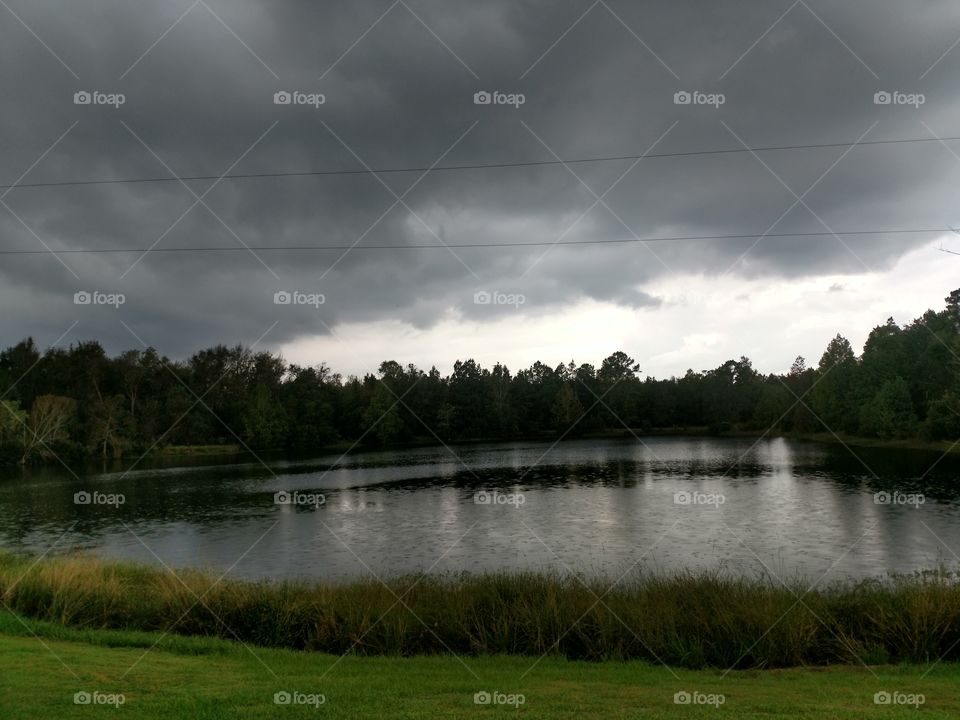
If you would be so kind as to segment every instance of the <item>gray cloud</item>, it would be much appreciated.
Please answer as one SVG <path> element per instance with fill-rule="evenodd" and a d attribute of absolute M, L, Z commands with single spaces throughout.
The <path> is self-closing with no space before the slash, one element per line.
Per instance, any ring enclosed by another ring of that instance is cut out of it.
<path fill-rule="evenodd" d="M 75 122 L 75 127 L 24 177 L 25 182 L 169 175 L 240 173 L 488 163 L 740 147 L 957 134 L 959 48 L 928 70 L 960 34 L 960 8 L 949 2 L 822 2 L 786 3 L 676 2 L 596 4 L 584 2 L 268 2 L 206 0 L 160 38 L 191 4 L 139 4 L 94 0 L 81 8 L 50 0 L 10 1 L 10 6 L 62 60 L 66 68 L 8 12 L 0 28 L 0 75 L 5 111 L 0 119 L 5 182 L 13 182 Z M 958 221 L 953 198 L 960 162 L 941 144 L 829 149 L 470 171 L 221 181 L 173 227 L 196 199 L 179 182 L 12 190 L 0 208 L 0 236 L 6 249 L 50 248 L 360 245 L 351 252 L 162 253 L 138 254 L 61 256 L 16 256 L 0 257 L 0 302 L 16 310 L 5 318 L 5 343 L 32 334 L 51 341 L 77 319 L 80 337 L 98 337 L 114 350 L 136 344 L 120 318 L 146 342 L 176 356 L 214 342 L 252 342 L 275 323 L 268 344 L 320 333 L 341 322 L 392 318 L 428 328 L 452 307 L 469 318 L 494 318 L 505 312 L 550 313 L 587 297 L 644 309 L 661 303 L 647 285 L 665 276 L 693 273 L 791 277 L 883 269 L 928 236 L 772 238 L 574 247 L 456 249 L 471 243 L 583 241 L 619 238 L 947 226 Z M 82 289 L 123 292 L 128 300 L 119 310 L 73 305 L 73 292 Z M 529 301 L 520 309 L 474 305 L 473 294 L 484 289 L 523 294 Z M 120 109 L 73 105 L 74 91 L 123 92 L 127 101 Z M 321 108 L 273 105 L 273 93 L 282 89 L 325 93 Z M 875 91 L 923 92 L 927 101 L 919 108 L 874 105 Z M 275 306 L 273 293 L 283 289 L 325 294 L 321 307 Z M 473 104 L 478 89 L 525 94 L 521 108 Z M 720 108 L 673 104 L 680 89 L 725 94 Z M 363 250 L 364 245 L 442 244 L 454 249 Z M 212 181 L 191 181 L 190 189 L 202 195 Z"/>

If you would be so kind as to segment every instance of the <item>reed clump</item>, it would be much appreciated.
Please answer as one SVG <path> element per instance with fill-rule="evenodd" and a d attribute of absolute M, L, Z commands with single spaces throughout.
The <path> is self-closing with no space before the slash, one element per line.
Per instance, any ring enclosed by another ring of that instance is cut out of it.
<path fill-rule="evenodd" d="M 35 559 L 0 552 L 0 597 L 7 607 L 25 616 L 80 628 L 155 631 L 230 639 L 261 646 L 364 655 L 477 654 L 552 655 L 591 660 L 643 659 L 683 667 L 759 668 L 842 663 L 872 664 L 960 659 L 960 582 L 945 571 L 808 588 L 800 580 L 784 584 L 774 578 L 729 577 L 721 573 L 635 574 L 614 583 L 600 579 L 532 572 L 406 576 L 325 584 L 238 581 L 196 570 L 171 571 L 81 555 Z"/>

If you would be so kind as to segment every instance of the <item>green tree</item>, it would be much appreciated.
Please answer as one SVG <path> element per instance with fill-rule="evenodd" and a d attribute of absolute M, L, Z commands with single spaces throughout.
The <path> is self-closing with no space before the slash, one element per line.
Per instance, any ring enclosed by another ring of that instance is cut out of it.
<path fill-rule="evenodd" d="M 602 382 L 611 384 L 626 381 L 635 378 L 640 369 L 638 363 L 632 358 L 622 351 L 617 351 L 603 360 L 597 375 Z"/>
<path fill-rule="evenodd" d="M 923 427 L 924 435 L 927 439 L 940 440 L 955 440 L 960 439 L 960 399 L 953 392 L 948 392 L 943 397 L 938 399 L 931 404 Z"/>
<path fill-rule="evenodd" d="M 481 367 L 472 359 L 464 361 L 456 361 L 449 383 L 449 400 L 455 409 L 454 420 L 455 424 L 454 435 L 460 439 L 472 439 L 482 437 L 487 434 L 487 399 L 485 392 L 487 383 Z"/>
<path fill-rule="evenodd" d="M 564 383 L 553 402 L 553 418 L 556 430 L 561 433 L 576 432 L 575 424 L 580 420 L 583 414 L 583 408 L 571 383 Z"/>
<path fill-rule="evenodd" d="M 802 433 L 816 432 L 820 427 L 820 423 L 813 414 L 809 406 L 812 401 L 810 397 L 810 390 L 817 378 L 817 370 L 806 367 L 806 361 L 802 356 L 798 356 L 795 360 L 785 378 L 785 382 L 791 393 L 790 401 L 792 409 L 785 423 L 785 428 L 793 432 Z"/>
<path fill-rule="evenodd" d="M 331 373 L 325 363 L 315 367 L 305 368 L 293 365 L 289 368 L 289 379 L 283 386 L 284 408 L 285 415 L 290 419 L 287 427 L 286 444 L 298 448 L 320 447 L 329 443 L 337 438 L 338 434 L 335 424 L 334 411 L 336 396 L 340 389 L 340 377 Z"/>
<path fill-rule="evenodd" d="M 22 429 L 22 442 L 23 452 L 20 463 L 26 464 L 36 457 L 50 458 L 53 454 L 55 445 L 69 439 L 69 425 L 76 411 L 77 403 L 72 398 L 50 395 L 36 397 L 30 411 L 27 424 Z"/>
<path fill-rule="evenodd" d="M 623 351 L 617 351 L 603 360 L 597 372 L 597 379 L 600 391 L 596 394 L 603 400 L 597 403 L 599 416 L 606 427 L 619 427 L 623 424 L 630 426 L 637 424 L 638 409 L 635 404 L 638 389 L 637 374 L 640 370 L 638 363 Z"/>
<path fill-rule="evenodd" d="M 404 426 L 399 414 L 397 398 L 382 384 L 378 384 L 374 390 L 371 400 L 363 415 L 363 429 L 378 440 L 380 444 L 387 444 L 398 440 L 403 432 Z"/>
<path fill-rule="evenodd" d="M 0 465 L 11 465 L 20 460 L 23 454 L 23 433 L 27 423 L 28 417 L 26 412 L 20 409 L 18 401 L 0 401 Z"/>
<path fill-rule="evenodd" d="M 752 425 L 757 428 L 762 429 L 780 430 L 784 428 L 786 418 L 795 400 L 788 389 L 783 385 L 779 379 L 772 379 L 764 383 L 753 414 Z"/>
<path fill-rule="evenodd" d="M 129 425 L 129 416 L 126 410 L 125 398 L 121 395 L 112 395 L 96 401 L 91 414 L 91 433 L 90 437 L 93 446 L 100 454 L 103 459 L 110 457 L 118 458 L 122 455 L 125 442 L 125 434 Z"/>
<path fill-rule="evenodd" d="M 887 381 L 871 400 L 862 407 L 860 422 L 861 431 L 868 435 L 886 438 L 901 438 L 915 435 L 917 425 L 907 383 L 900 377 Z"/>
<path fill-rule="evenodd" d="M 245 442 L 254 449 L 269 449 L 281 447 L 285 444 L 287 428 L 287 419 L 283 406 L 266 385 L 261 383 L 254 388 L 242 414 L 242 424 Z"/>
<path fill-rule="evenodd" d="M 955 332 L 960 333 L 960 288 L 950 293 L 945 300 L 946 304 L 946 308 L 945 312 L 952 324 Z"/>
<path fill-rule="evenodd" d="M 32 338 L 27 338 L 16 345 L 6 349 L 0 354 L 0 376 L 3 380 L 2 387 L 6 397 L 19 401 L 22 407 L 30 407 L 37 393 L 37 387 L 38 379 L 42 378 L 42 373 L 36 372 L 41 361 L 41 354 Z"/>
<path fill-rule="evenodd" d="M 819 431 L 829 430 L 835 432 L 842 430 L 855 431 L 859 420 L 853 395 L 854 384 L 857 367 L 857 360 L 849 341 L 840 334 L 831 340 L 819 362 L 817 383 L 811 392 L 811 401 L 808 403 L 819 420 Z"/>
<path fill-rule="evenodd" d="M 490 373 L 485 373 L 484 377 L 487 387 L 487 405 L 488 409 L 486 425 L 490 431 L 500 437 L 507 437 L 516 432 L 517 427 L 511 401 L 511 386 L 512 380 L 509 369 L 498 362 Z"/>

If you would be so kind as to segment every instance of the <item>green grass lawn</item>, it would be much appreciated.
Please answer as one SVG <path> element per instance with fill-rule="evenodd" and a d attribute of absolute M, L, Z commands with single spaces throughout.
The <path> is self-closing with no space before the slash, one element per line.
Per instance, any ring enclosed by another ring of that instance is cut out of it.
<path fill-rule="evenodd" d="M 532 718 L 775 718 L 914 718 L 960 718 L 960 665 L 941 663 L 923 678 L 926 667 L 913 665 L 866 667 L 858 666 L 730 672 L 669 669 L 640 662 L 574 662 L 548 656 L 534 666 L 533 657 L 478 657 L 424 656 L 414 658 L 337 656 L 248 647 L 222 640 L 134 632 L 79 630 L 0 613 L 0 716 L 5 720 L 106 717 L 179 719 L 328 717 L 343 718 L 475 718 L 521 714 Z M 874 705 L 874 693 L 881 691 L 923 694 L 925 701 L 918 711 L 912 707 Z M 124 702 L 119 708 L 73 704 L 75 692 L 123 694 Z M 723 705 L 676 705 L 673 696 L 682 691 L 724 696 Z M 476 705 L 473 699 L 477 692 L 523 695 L 523 705 Z M 284 691 L 324 697 L 320 705 L 275 705 L 273 694 Z"/>

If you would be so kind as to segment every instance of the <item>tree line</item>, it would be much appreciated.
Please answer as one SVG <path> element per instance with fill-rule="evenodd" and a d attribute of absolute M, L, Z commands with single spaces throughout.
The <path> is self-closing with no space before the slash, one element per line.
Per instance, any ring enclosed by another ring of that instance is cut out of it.
<path fill-rule="evenodd" d="M 639 432 L 655 429 L 758 430 L 792 433 L 832 432 L 882 438 L 960 439 L 960 289 L 946 297 L 946 306 L 901 327 L 891 319 L 872 330 L 859 357 L 842 335 L 832 339 L 815 367 L 799 356 L 786 374 L 759 374 L 746 357 L 729 360 L 716 368 L 663 379 L 643 376 L 637 362 L 623 351 L 614 352 L 597 366 L 572 362 L 552 367 L 539 362 L 513 373 L 501 363 L 485 369 L 472 359 L 457 361 L 450 375 L 385 360 L 374 375 L 344 377 L 323 364 L 307 367 L 287 363 L 277 354 L 221 345 L 198 352 L 185 361 L 170 360 L 153 349 L 129 350 L 111 358 L 96 340 L 43 351 L 29 338 L 0 352 L 0 388 L 8 389 L 0 402 L 0 463 L 13 464 L 56 458 L 67 463 L 91 456 L 112 458 L 170 445 L 242 444 L 252 449 L 313 450 L 344 443 L 383 445 L 425 440 L 453 441 L 565 436 L 629 428 Z"/>

